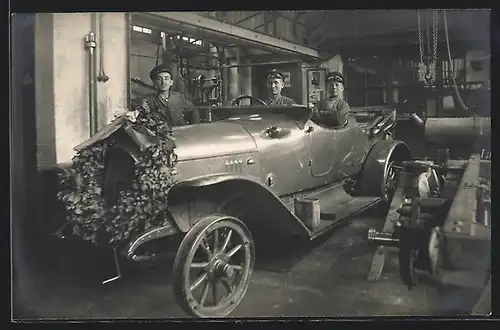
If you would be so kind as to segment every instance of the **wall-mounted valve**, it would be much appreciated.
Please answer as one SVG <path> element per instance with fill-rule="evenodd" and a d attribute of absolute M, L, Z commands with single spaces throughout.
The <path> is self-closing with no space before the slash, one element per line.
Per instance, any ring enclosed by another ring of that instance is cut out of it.
<path fill-rule="evenodd" d="M 96 47 L 96 37 L 94 33 L 92 32 L 90 32 L 86 35 L 85 40 L 85 47 L 89 52 L 89 53 L 93 54 L 94 50 Z"/>

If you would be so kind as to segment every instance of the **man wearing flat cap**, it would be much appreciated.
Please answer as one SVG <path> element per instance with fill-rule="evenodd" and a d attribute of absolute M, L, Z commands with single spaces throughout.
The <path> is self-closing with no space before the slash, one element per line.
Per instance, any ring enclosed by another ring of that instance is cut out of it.
<path fill-rule="evenodd" d="M 337 127 L 338 126 L 343 126 L 347 121 L 347 117 L 350 112 L 350 108 L 347 102 L 343 100 L 344 84 L 344 76 L 339 72 L 332 72 L 327 74 L 326 81 L 330 95 L 329 99 L 318 102 L 313 110 L 312 120 L 317 120 L 329 126 Z"/>
<path fill-rule="evenodd" d="M 288 97 L 281 95 L 281 92 L 284 86 L 284 82 L 285 78 L 283 74 L 277 70 L 273 69 L 268 74 L 266 78 L 267 82 L 267 87 L 269 94 L 269 98 L 264 102 L 269 105 L 288 105 L 297 104 L 294 100 Z"/>
<path fill-rule="evenodd" d="M 154 82 L 155 92 L 145 97 L 142 104 L 142 110 L 147 112 L 152 111 L 156 111 L 162 114 L 167 123 L 171 126 L 181 126 L 200 123 L 199 113 L 195 106 L 180 93 L 170 90 L 173 83 L 173 76 L 170 70 L 162 64 L 150 70 L 150 79 Z"/>

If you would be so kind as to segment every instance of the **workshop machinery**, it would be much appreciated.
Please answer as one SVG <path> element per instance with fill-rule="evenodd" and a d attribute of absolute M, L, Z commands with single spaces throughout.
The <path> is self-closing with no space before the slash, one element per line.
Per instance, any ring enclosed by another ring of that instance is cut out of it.
<path fill-rule="evenodd" d="M 491 119 L 483 117 L 457 118 L 430 118 L 423 120 L 414 113 L 410 117 L 424 132 L 425 142 L 438 147 L 436 158 L 432 160 L 428 159 L 405 161 L 399 165 L 399 178 L 396 190 L 390 206 L 382 232 L 372 228 L 368 232 L 368 241 L 378 246 L 367 278 L 372 281 L 379 280 L 390 251 L 398 251 L 400 277 L 409 289 L 416 285 L 419 274 L 427 273 L 431 278 L 438 279 L 440 270 L 490 270 L 491 212 L 491 155 L 490 146 Z M 468 160 L 450 159 L 450 147 L 455 147 L 461 143 L 471 145 L 471 141 L 473 146 Z"/>

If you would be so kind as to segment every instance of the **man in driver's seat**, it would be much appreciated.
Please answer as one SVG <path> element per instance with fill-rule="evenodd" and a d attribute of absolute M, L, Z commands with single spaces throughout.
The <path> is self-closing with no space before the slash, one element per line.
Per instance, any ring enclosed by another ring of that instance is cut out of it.
<path fill-rule="evenodd" d="M 267 82 L 267 87 L 269 94 L 269 98 L 264 102 L 268 105 L 288 105 L 297 104 L 294 100 L 288 97 L 281 95 L 281 92 L 284 86 L 284 82 L 285 78 L 283 74 L 274 69 L 268 73 L 266 78 Z"/>
<path fill-rule="evenodd" d="M 319 121 L 329 126 L 343 126 L 347 121 L 347 117 L 350 112 L 350 108 L 347 102 L 343 100 L 344 84 L 344 76 L 339 72 L 332 72 L 327 74 L 326 81 L 330 95 L 329 99 L 318 102 L 313 110 L 312 118 L 310 119 Z"/>

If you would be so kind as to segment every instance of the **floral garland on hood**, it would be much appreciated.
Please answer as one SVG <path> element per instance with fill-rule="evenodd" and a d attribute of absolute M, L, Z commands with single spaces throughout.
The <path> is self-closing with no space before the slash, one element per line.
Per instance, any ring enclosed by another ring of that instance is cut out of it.
<path fill-rule="evenodd" d="M 117 118 L 89 140 L 76 147 L 77 153 L 73 158 L 71 168 L 65 169 L 59 174 L 60 188 L 57 197 L 64 205 L 66 212 L 64 224 L 55 234 L 60 238 L 70 233 L 96 245 L 107 244 L 116 245 L 126 241 L 152 227 L 164 225 L 168 220 L 162 214 L 166 207 L 168 190 L 175 184 L 174 169 L 177 157 L 174 152 L 175 145 L 171 129 L 158 113 L 141 111 L 137 117 L 132 115 L 138 112 L 130 112 Z M 136 143 L 142 152 L 135 166 L 135 178 L 131 186 L 120 192 L 115 203 L 106 206 L 103 185 L 102 187 L 107 151 L 117 143 L 116 134 L 122 128 Z M 155 143 L 141 143 L 137 136 Z"/>

